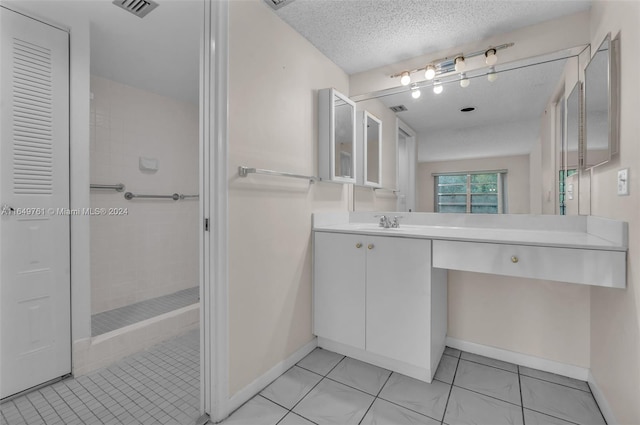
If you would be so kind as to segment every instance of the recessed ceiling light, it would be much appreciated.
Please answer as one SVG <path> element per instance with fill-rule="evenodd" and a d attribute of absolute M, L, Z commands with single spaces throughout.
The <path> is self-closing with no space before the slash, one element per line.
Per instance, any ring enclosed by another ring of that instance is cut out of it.
<path fill-rule="evenodd" d="M 459 110 L 462 112 L 471 112 L 475 110 L 475 107 L 466 107 Z"/>

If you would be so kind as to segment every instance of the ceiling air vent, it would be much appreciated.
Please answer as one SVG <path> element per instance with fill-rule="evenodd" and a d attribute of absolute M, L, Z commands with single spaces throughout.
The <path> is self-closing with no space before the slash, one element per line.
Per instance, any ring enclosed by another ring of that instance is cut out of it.
<path fill-rule="evenodd" d="M 274 9 L 277 10 L 282 7 L 286 6 L 286 5 L 291 3 L 295 0 L 264 0 L 266 3 Z"/>
<path fill-rule="evenodd" d="M 114 0 L 113 4 L 141 18 L 145 16 L 153 10 L 159 5 L 151 0 Z"/>
<path fill-rule="evenodd" d="M 407 108 L 403 105 L 396 105 L 398 106 L 393 106 L 389 108 L 395 113 L 407 111 Z"/>

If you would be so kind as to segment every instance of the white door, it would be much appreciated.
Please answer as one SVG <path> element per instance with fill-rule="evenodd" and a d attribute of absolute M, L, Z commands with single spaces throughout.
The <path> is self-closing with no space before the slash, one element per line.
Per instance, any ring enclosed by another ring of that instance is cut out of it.
<path fill-rule="evenodd" d="M 70 295 L 70 248 L 69 215 L 56 214 L 56 209 L 69 207 L 69 74 L 68 33 L 0 7 L 1 36 L 0 97 L 1 101 L 0 146 L 0 257 L 0 399 L 67 374 L 71 372 Z"/>
<path fill-rule="evenodd" d="M 397 184 L 398 192 L 397 211 L 410 212 L 415 211 L 416 164 L 416 137 L 415 132 L 402 121 L 397 120 Z"/>
<path fill-rule="evenodd" d="M 361 349 L 365 349 L 365 298 L 366 294 L 365 279 L 365 263 L 366 249 L 365 238 L 359 235 L 315 232 L 314 237 L 314 333 L 318 336 Z"/>
<path fill-rule="evenodd" d="M 431 299 L 431 241 L 422 239 L 383 237 L 369 237 L 367 255 L 366 278 L 366 350 L 387 357 L 399 360 L 412 365 L 428 369 L 430 365 Z"/>

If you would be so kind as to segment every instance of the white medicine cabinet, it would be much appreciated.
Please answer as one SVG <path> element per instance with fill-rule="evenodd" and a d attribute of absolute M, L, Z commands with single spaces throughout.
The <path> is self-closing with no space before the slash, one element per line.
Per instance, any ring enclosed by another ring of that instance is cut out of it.
<path fill-rule="evenodd" d="M 358 113 L 357 130 L 357 140 L 358 146 L 357 150 L 358 162 L 357 184 L 372 187 L 382 187 L 381 171 L 382 157 L 381 159 L 382 147 L 382 121 L 366 110 Z"/>
<path fill-rule="evenodd" d="M 357 163 L 356 146 L 356 107 L 354 102 L 333 88 L 318 90 L 318 106 L 319 110 L 318 133 L 318 141 L 319 175 L 321 179 L 347 183 L 356 183 L 356 167 Z"/>

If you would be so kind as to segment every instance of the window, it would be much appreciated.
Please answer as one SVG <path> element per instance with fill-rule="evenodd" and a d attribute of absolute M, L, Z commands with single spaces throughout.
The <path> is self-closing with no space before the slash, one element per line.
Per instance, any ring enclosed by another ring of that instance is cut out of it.
<path fill-rule="evenodd" d="M 477 172 L 434 174 L 435 186 L 435 198 L 434 203 L 436 212 L 451 213 L 481 213 L 490 214 L 505 213 L 507 209 L 504 195 L 506 171 L 493 171 L 489 172 Z"/>

